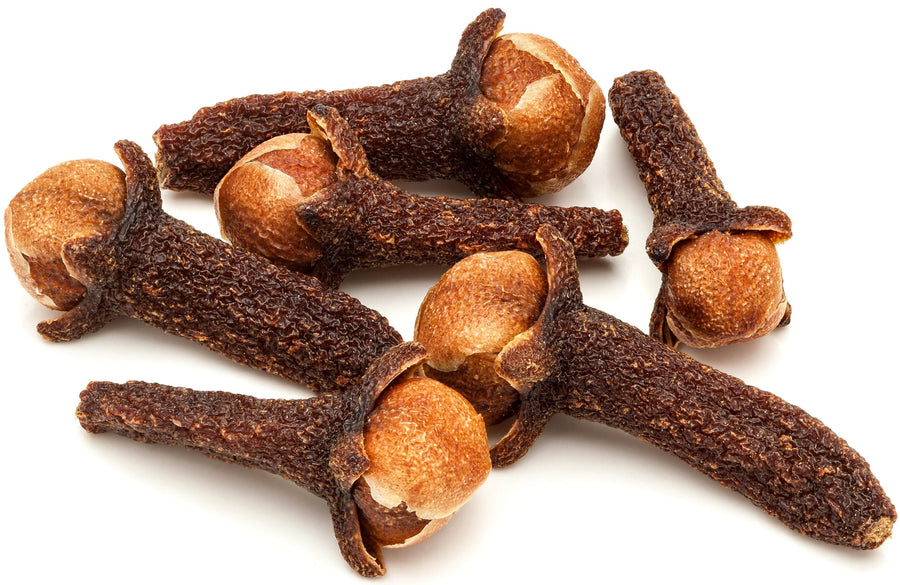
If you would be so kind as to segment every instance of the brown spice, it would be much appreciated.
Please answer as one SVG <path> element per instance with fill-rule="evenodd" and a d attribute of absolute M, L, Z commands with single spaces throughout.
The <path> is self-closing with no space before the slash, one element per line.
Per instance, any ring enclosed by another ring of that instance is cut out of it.
<path fill-rule="evenodd" d="M 423 302 L 415 323 L 414 338 L 430 350 L 425 365 L 426 374 L 451 386 L 467 398 L 484 417 L 487 425 L 496 424 L 514 415 L 519 405 L 519 393 L 495 372 L 496 356 L 512 338 L 528 329 L 540 315 L 547 293 L 545 273 L 531 255 L 513 251 L 488 254 L 474 254 L 445 273 L 438 283 L 429 290 Z"/>
<path fill-rule="evenodd" d="M 601 90 L 573 58 L 550 40 L 536 35 L 507 35 L 497 38 L 506 15 L 499 9 L 485 10 L 465 29 L 450 70 L 442 75 L 365 88 L 337 91 L 286 92 L 273 95 L 255 95 L 230 100 L 198 111 L 189 121 L 161 126 L 154 135 L 161 184 L 164 188 L 212 193 L 217 183 L 244 154 L 266 140 L 284 134 L 309 132 L 305 111 L 317 103 L 335 107 L 347 118 L 360 137 L 377 175 L 390 179 L 417 180 L 436 178 L 460 180 L 478 195 L 507 198 L 526 197 L 555 192 L 578 177 L 592 160 L 605 116 L 605 100 Z"/>
<path fill-rule="evenodd" d="M 421 345 L 410 343 L 398 345 L 376 361 L 357 385 L 345 392 L 328 393 L 306 400 L 263 399 L 222 392 L 205 392 L 141 382 L 124 383 L 93 382 L 82 393 L 76 416 L 89 433 L 112 432 L 140 441 L 185 447 L 197 450 L 213 458 L 257 468 L 284 477 L 327 501 L 342 555 L 355 570 L 366 577 L 385 574 L 380 547 L 398 543 L 380 540 L 384 534 L 395 535 L 397 527 L 419 534 L 435 522 L 415 516 L 405 500 L 393 508 L 381 508 L 367 495 L 374 461 L 399 453 L 396 470 L 415 469 L 422 490 L 415 494 L 423 507 L 443 511 L 460 507 L 485 480 L 490 468 L 487 439 L 481 419 L 462 398 L 446 387 L 436 388 L 431 380 L 407 377 L 425 356 Z M 425 423 L 412 415 L 403 417 L 409 396 L 396 396 L 397 385 L 413 386 L 415 394 L 428 398 L 437 409 Z M 378 435 L 383 445 L 370 446 L 372 419 L 383 420 L 385 410 L 391 427 L 379 426 Z M 427 449 L 403 450 L 411 428 Z M 457 441 L 447 442 L 447 436 L 455 436 Z M 442 526 L 446 516 L 435 523 Z"/>
<path fill-rule="evenodd" d="M 580 258 L 621 254 L 629 240 L 620 212 L 583 207 L 554 207 L 516 201 L 416 196 L 381 179 L 371 171 L 367 157 L 353 130 L 334 108 L 315 106 L 308 113 L 311 135 L 287 135 L 265 142 L 242 158 L 215 189 L 215 203 L 222 232 L 231 242 L 293 268 L 308 272 L 325 282 L 336 285 L 352 269 L 409 264 L 450 264 L 476 252 L 517 249 L 540 255 L 540 247 L 532 236 L 541 224 L 552 224 L 572 241 Z"/>
<path fill-rule="evenodd" d="M 698 362 L 604 312 L 583 305 L 577 269 L 571 246 L 551 227 L 542 227 L 537 236 L 546 250 L 548 291 L 541 315 L 531 327 L 516 336 L 498 353 L 496 371 L 518 391 L 521 401 L 512 429 L 491 449 L 495 467 L 507 466 L 521 458 L 537 439 L 547 421 L 556 413 L 609 424 L 675 455 L 699 471 L 743 495 L 788 526 L 808 536 L 852 548 L 869 549 L 877 547 L 889 536 L 897 513 L 866 461 L 823 423 L 784 400 Z M 499 274 L 508 270 L 503 260 L 493 268 Z"/>
<path fill-rule="evenodd" d="M 134 144 L 123 140 L 115 146 L 126 170 L 124 208 L 118 221 L 101 223 L 96 229 L 67 234 L 55 253 L 85 290 L 64 315 L 38 325 L 39 332 L 53 341 L 72 340 L 97 329 L 120 314 L 135 318 L 174 334 L 196 341 L 234 360 L 322 390 L 346 388 L 357 382 L 373 360 L 401 341 L 401 336 L 376 312 L 362 305 L 356 299 L 327 287 L 313 278 L 290 271 L 200 232 L 163 212 L 155 170 L 146 155 Z M 32 206 L 25 201 L 35 190 L 27 188 L 17 196 L 6 215 L 7 235 L 28 219 Z M 57 204 L 43 197 L 32 202 L 39 209 Z M 46 232 L 67 228 L 56 224 L 47 226 Z M 22 238 L 6 239 L 21 245 Z M 116 196 L 117 188 L 107 195 Z"/>
<path fill-rule="evenodd" d="M 694 126 L 661 76 L 654 71 L 636 71 L 616 79 L 608 94 L 613 116 L 637 166 L 654 214 L 653 229 L 646 242 L 647 253 L 663 274 L 662 284 L 651 319 L 650 333 L 674 347 L 680 342 L 699 347 L 713 347 L 760 337 L 777 326 L 789 323 L 791 310 L 782 290 L 781 270 L 774 244 L 791 238 L 791 221 L 785 213 L 775 208 L 756 206 L 738 208 L 724 188 Z M 770 279 L 757 279 L 758 268 L 771 275 Z M 675 261 L 683 266 L 673 268 Z"/>

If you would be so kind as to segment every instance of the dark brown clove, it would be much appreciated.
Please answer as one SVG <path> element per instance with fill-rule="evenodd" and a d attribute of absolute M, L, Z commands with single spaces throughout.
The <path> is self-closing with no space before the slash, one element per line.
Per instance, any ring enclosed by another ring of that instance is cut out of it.
<path fill-rule="evenodd" d="M 161 184 L 164 188 L 211 193 L 224 174 L 249 150 L 268 139 L 284 134 L 308 132 L 306 110 L 317 103 L 335 107 L 349 120 L 369 154 L 374 171 L 383 178 L 415 181 L 436 178 L 459 180 L 479 195 L 507 198 L 529 197 L 556 192 L 579 176 L 593 159 L 605 115 L 605 100 L 601 88 L 568 53 L 547 38 L 526 34 L 498 35 L 506 15 L 500 9 L 488 9 L 465 29 L 450 70 L 442 75 L 365 88 L 340 91 L 285 92 L 273 95 L 254 95 L 231 100 L 199 110 L 188 122 L 161 126 L 154 135 Z"/>
<path fill-rule="evenodd" d="M 328 502 L 339 547 L 346 561 L 363 576 L 379 576 L 385 572 L 381 548 L 395 543 L 383 540 L 385 534 L 394 535 L 412 524 L 414 530 L 399 542 L 404 545 L 419 541 L 444 524 L 486 479 L 490 469 L 487 435 L 480 416 L 451 388 L 423 378 L 410 378 L 408 372 L 426 356 L 420 344 L 400 344 L 375 361 L 367 374 L 350 390 L 302 400 L 263 399 L 222 392 L 202 392 L 143 382 L 93 382 L 82 393 L 76 416 L 89 433 L 112 432 L 143 442 L 188 447 L 214 458 L 278 474 Z"/>
<path fill-rule="evenodd" d="M 680 342 L 697 347 L 713 347 L 757 338 L 790 321 L 791 310 L 783 291 L 782 274 L 775 244 L 791 237 L 791 221 L 785 213 L 775 208 L 755 206 L 739 208 L 725 189 L 692 123 L 662 77 L 654 71 L 637 71 L 616 79 L 608 94 L 613 116 L 637 166 L 654 214 L 653 229 L 646 242 L 647 253 L 662 273 L 662 283 L 651 318 L 650 333 L 674 347 Z"/>
<path fill-rule="evenodd" d="M 516 249 L 540 255 L 541 251 L 532 235 L 542 223 L 555 225 L 576 247 L 576 254 L 582 258 L 621 254 L 628 241 L 620 212 L 584 207 L 557 207 L 494 199 L 462 199 L 416 196 L 380 179 L 370 168 L 367 156 L 352 129 L 333 107 L 317 106 L 308 111 L 310 134 L 285 135 L 265 142 L 243 157 L 226 175 L 215 190 L 216 212 L 223 235 L 232 243 L 299 270 L 309 272 L 326 283 L 337 284 L 352 269 L 409 264 L 439 263 L 448 265 L 476 252 Z"/>
<path fill-rule="evenodd" d="M 548 225 L 537 232 L 547 260 L 547 296 L 539 317 L 529 328 L 507 340 L 496 359 L 496 372 L 518 392 L 521 403 L 511 430 L 491 449 L 494 466 L 507 466 L 521 458 L 540 435 L 546 423 L 556 412 L 616 427 L 677 456 L 696 469 L 741 494 L 795 530 L 821 540 L 858 549 L 876 548 L 890 535 L 897 512 L 863 458 L 824 424 L 796 406 L 696 361 L 603 312 L 583 305 L 572 246 Z M 444 323 L 449 347 L 429 347 L 429 353 L 454 352 L 454 316 L 461 310 L 452 297 L 464 284 L 470 263 L 491 263 L 491 254 L 465 259 L 451 269 L 453 285 L 444 292 L 442 278 L 420 310 L 434 324 Z M 509 256 L 497 256 L 493 266 L 494 277 L 502 283 L 509 266 Z M 488 270 L 479 265 L 469 287 L 483 287 Z M 497 307 L 516 302 L 512 300 L 498 300 Z M 524 305 L 529 308 L 535 299 L 524 299 Z M 451 298 L 434 302 L 445 293 Z"/>
<path fill-rule="evenodd" d="M 262 258 L 200 232 L 163 212 L 155 168 L 137 145 L 123 140 L 115 146 L 126 170 L 125 174 L 106 162 L 79 161 L 51 169 L 22 190 L 10 204 L 5 216 L 6 239 L 13 265 L 25 288 L 50 307 L 67 311 L 61 317 L 38 324 L 39 333 L 54 341 L 71 340 L 98 329 L 120 314 L 135 318 L 174 334 L 196 341 L 238 362 L 323 390 L 346 388 L 357 382 L 372 361 L 402 339 L 380 314 L 310 277 L 276 266 Z"/>

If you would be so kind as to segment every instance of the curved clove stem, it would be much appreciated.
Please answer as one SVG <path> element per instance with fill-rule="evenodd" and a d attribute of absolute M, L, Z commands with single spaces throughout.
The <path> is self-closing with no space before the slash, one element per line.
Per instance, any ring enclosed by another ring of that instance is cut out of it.
<path fill-rule="evenodd" d="M 126 171 L 124 207 L 119 219 L 87 235 L 71 235 L 61 247 L 64 266 L 83 288 L 72 304 L 56 308 L 68 309 L 60 318 L 38 324 L 39 333 L 54 341 L 68 341 L 98 329 L 116 316 L 125 315 L 202 344 L 238 362 L 308 385 L 318 391 L 347 388 L 357 382 L 373 360 L 401 341 L 401 336 L 377 313 L 350 296 L 331 289 L 315 279 L 271 264 L 267 261 L 200 232 L 163 212 L 155 169 L 137 145 L 123 140 L 115 145 Z M 17 237 L 19 223 L 28 223 L 27 197 L 57 192 L 36 180 L 37 188 L 26 187 L 7 212 L 7 238 L 12 256 L 23 258 L 20 274 L 23 284 L 41 275 L 34 268 L 28 274 L 29 255 L 14 246 L 27 244 Z M 58 280 L 51 278 L 49 284 L 38 284 L 38 290 L 57 289 Z M 92 185 L 75 182 L 70 191 L 88 190 Z M 85 205 L 94 205 L 106 193 L 100 193 Z M 38 201 L 38 205 L 54 205 L 53 201 Z"/>
<path fill-rule="evenodd" d="M 223 392 L 202 392 L 143 382 L 114 383 L 93 381 L 82 393 L 76 416 L 84 428 L 91 433 L 112 432 L 143 442 L 180 446 L 200 451 L 210 457 L 259 469 L 284 477 L 326 501 L 330 509 L 336 535 L 344 559 L 363 576 L 379 576 L 385 573 L 380 544 L 361 523 L 356 494 L 357 484 L 372 464 L 364 446 L 364 430 L 379 396 L 386 392 L 392 382 L 402 377 L 425 357 L 424 349 L 419 344 L 407 343 L 395 347 L 373 363 L 371 369 L 356 387 L 344 392 L 328 393 L 305 400 L 262 399 Z M 441 476 L 441 483 L 454 480 Z"/>
<path fill-rule="evenodd" d="M 618 78 L 609 92 L 610 106 L 616 123 L 639 170 L 654 216 L 653 229 L 646 242 L 647 253 L 663 274 L 663 281 L 651 319 L 650 333 L 673 346 L 680 342 L 699 347 L 711 347 L 758 337 L 789 321 L 791 311 L 783 293 L 781 271 L 774 245 L 791 237 L 791 221 L 785 213 L 772 207 L 755 206 L 739 208 L 724 188 L 694 126 L 661 76 L 654 71 L 637 71 Z"/>
<path fill-rule="evenodd" d="M 199 110 L 189 121 L 161 126 L 154 135 L 161 184 L 164 188 L 212 193 L 217 183 L 244 154 L 264 141 L 283 134 L 308 132 L 306 110 L 317 103 L 338 108 L 359 134 L 376 174 L 389 179 L 420 180 L 439 178 L 459 180 L 479 195 L 507 198 L 528 197 L 557 191 L 581 174 L 593 158 L 606 110 L 602 91 L 572 57 L 549 40 L 535 35 L 498 35 L 506 15 L 500 9 L 488 9 L 465 29 L 450 70 L 442 75 L 365 88 L 337 91 L 286 92 L 273 95 L 254 95 L 231 100 Z M 534 99 L 518 101 L 528 87 Z"/>
<path fill-rule="evenodd" d="M 784 400 L 698 362 L 605 313 L 583 305 L 577 269 L 571 247 L 550 227 L 542 227 L 537 236 L 545 248 L 549 289 L 543 310 L 535 325 L 506 345 L 497 358 L 497 371 L 519 391 L 522 403 L 512 429 L 491 450 L 495 466 L 507 466 L 521 457 L 539 436 L 546 422 L 557 413 L 609 424 L 675 455 L 699 471 L 743 495 L 793 529 L 818 539 L 858 549 L 877 548 L 890 534 L 897 513 L 866 461 L 823 423 Z"/>
<path fill-rule="evenodd" d="M 284 149 L 267 142 L 241 159 L 215 190 L 216 211 L 224 235 L 235 244 L 310 274 L 335 286 L 353 269 L 424 263 L 451 264 L 473 253 L 517 249 L 538 255 L 542 252 L 533 235 L 541 224 L 555 225 L 576 247 L 576 254 L 582 258 L 621 254 L 629 240 L 620 212 L 584 207 L 558 207 L 503 200 L 416 196 L 385 181 L 371 171 L 367 157 L 353 130 L 334 108 L 318 105 L 307 112 L 312 136 L 325 142 L 314 158 L 301 149 L 310 135 L 295 135 L 297 140 L 283 141 Z M 312 179 L 321 175 L 326 168 L 331 181 L 324 188 Z M 275 206 L 296 217 L 273 218 Z M 278 167 L 270 167 L 263 162 L 266 156 L 277 158 Z M 281 201 L 292 200 L 305 196 L 294 209 Z M 282 167 L 291 170 L 291 178 L 286 180 Z M 311 194 L 305 194 L 305 187 L 312 183 Z"/>

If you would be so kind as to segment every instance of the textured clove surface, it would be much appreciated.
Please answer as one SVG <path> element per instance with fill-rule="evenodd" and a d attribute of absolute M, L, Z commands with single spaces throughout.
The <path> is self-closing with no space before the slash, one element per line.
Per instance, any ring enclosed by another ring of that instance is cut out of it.
<path fill-rule="evenodd" d="M 224 392 L 206 392 L 143 382 L 114 383 L 93 381 L 82 394 L 76 415 L 84 429 L 92 433 L 109 432 L 147 443 L 182 447 L 198 451 L 210 457 L 279 475 L 329 502 L 345 527 L 336 522 L 336 534 L 339 540 L 348 539 L 357 543 L 349 549 L 362 548 L 363 537 L 356 522 L 353 500 L 331 471 L 331 451 L 343 438 L 344 424 L 356 417 L 356 405 L 340 394 L 328 394 L 305 400 L 262 399 Z M 353 557 L 347 559 L 359 572 L 381 574 L 376 568 L 380 563 L 365 563 Z M 352 464 L 361 474 L 367 464 L 364 452 L 360 450 Z M 342 541 L 342 549 L 349 546 Z"/>
<path fill-rule="evenodd" d="M 729 234 L 756 232 L 776 243 L 791 238 L 791 220 L 782 210 L 765 206 L 738 207 L 724 187 L 693 124 L 661 76 L 653 71 L 635 71 L 616 79 L 609 93 L 609 102 L 614 119 L 638 169 L 654 215 L 653 229 L 646 241 L 647 254 L 663 274 L 663 283 L 651 318 L 650 333 L 674 346 L 680 340 L 698 347 L 716 346 L 752 338 L 764 334 L 777 325 L 786 325 L 790 322 L 791 309 L 781 290 L 779 308 L 760 316 L 750 326 L 735 322 L 735 331 L 717 332 L 725 315 L 717 314 L 715 306 L 691 316 L 680 314 L 667 304 L 668 267 L 676 246 L 698 236 L 714 232 Z M 716 279 L 733 279 L 724 285 L 737 291 L 746 290 L 749 298 L 734 300 L 746 314 L 736 316 L 739 322 L 771 306 L 773 301 L 750 290 L 754 284 L 755 274 L 707 274 L 698 272 L 691 280 L 708 283 L 697 286 L 715 288 Z M 777 256 L 773 254 L 768 269 L 780 271 Z M 682 309 L 692 301 L 689 297 L 681 301 Z M 730 253 L 723 249 L 723 264 Z M 726 314 L 735 307 L 721 307 Z M 671 329 L 669 321 L 676 321 Z"/>
<path fill-rule="evenodd" d="M 364 149 L 345 120 L 333 108 L 317 107 L 309 113 L 316 132 L 327 138 L 337 156 L 337 168 L 344 171 L 340 178 L 297 206 L 297 219 L 322 247 L 321 258 L 313 265 L 312 274 L 325 282 L 336 283 L 352 269 L 408 264 L 451 264 L 473 253 L 506 250 L 521 250 L 540 256 L 541 249 L 533 235 L 542 224 L 551 224 L 574 244 L 578 257 L 596 257 L 622 254 L 628 242 L 628 233 L 619 211 L 584 207 L 561 207 L 493 199 L 460 199 L 416 196 L 372 174 Z"/>
<path fill-rule="evenodd" d="M 758 206 L 739 208 L 725 189 L 693 124 L 661 76 L 652 71 L 639 71 L 617 78 L 609 92 L 609 101 L 614 119 L 638 169 L 654 214 L 654 232 L 648 240 L 648 253 L 657 266 L 665 261 L 675 243 L 688 236 L 711 230 L 757 230 L 770 232 L 777 241 L 791 237 L 791 221 L 783 212 L 775 208 Z"/>
<path fill-rule="evenodd" d="M 455 126 L 469 120 L 459 120 L 478 94 L 478 81 L 482 62 L 492 40 L 500 30 L 505 16 L 500 9 L 489 9 L 483 13 L 464 30 L 451 70 L 441 75 L 372 87 L 337 91 L 287 92 L 271 95 L 254 95 L 227 101 L 199 110 L 189 121 L 161 126 L 153 137 L 158 147 L 157 162 L 162 188 L 212 193 L 218 182 L 241 156 L 260 143 L 278 135 L 308 131 L 306 110 L 317 103 L 337 108 L 359 134 L 376 173 L 389 179 L 422 180 L 433 178 L 459 179 L 478 194 L 506 194 L 508 189 L 496 168 L 465 141 L 457 137 Z M 486 113 L 479 132 L 485 136 L 500 129 L 500 112 Z"/>
<path fill-rule="evenodd" d="M 76 414 L 84 429 L 92 433 L 111 432 L 142 442 L 190 448 L 216 459 L 240 464 L 284 477 L 326 501 L 330 507 L 335 533 L 344 558 L 356 571 L 365 576 L 380 576 L 385 572 L 380 548 L 361 527 L 357 508 L 353 497 L 354 485 L 369 466 L 362 438 L 366 418 L 378 397 L 394 379 L 404 374 L 424 358 L 424 350 L 416 344 L 400 344 L 374 362 L 367 374 L 351 390 L 300 400 L 264 399 L 224 392 L 206 392 L 137 381 L 123 384 L 93 382 L 82 392 Z"/>
<path fill-rule="evenodd" d="M 547 255 L 549 292 L 542 315 L 534 326 L 505 347 L 498 358 L 498 372 L 520 391 L 522 402 L 515 425 L 492 450 L 495 466 L 509 465 L 523 455 L 540 434 L 545 423 L 556 413 L 601 422 L 622 430 L 677 456 L 701 472 L 741 494 L 795 530 L 821 540 L 858 549 L 876 548 L 889 536 L 897 512 L 863 458 L 819 420 L 778 397 L 700 363 L 602 311 L 583 305 L 572 247 L 550 228 L 542 228 L 538 234 Z"/>
<path fill-rule="evenodd" d="M 126 168 L 128 196 L 124 218 L 107 237 L 73 240 L 65 246 L 65 260 L 89 289 L 82 302 L 59 318 L 39 324 L 39 331 L 51 340 L 70 340 L 98 328 L 117 315 L 129 316 L 197 342 L 236 361 L 305 384 L 319 391 L 347 388 L 359 380 L 373 360 L 402 339 L 383 317 L 352 297 L 329 288 L 313 278 L 286 270 L 201 232 L 163 212 L 155 172 L 149 160 L 135 144 L 121 141 L 116 148 Z"/>

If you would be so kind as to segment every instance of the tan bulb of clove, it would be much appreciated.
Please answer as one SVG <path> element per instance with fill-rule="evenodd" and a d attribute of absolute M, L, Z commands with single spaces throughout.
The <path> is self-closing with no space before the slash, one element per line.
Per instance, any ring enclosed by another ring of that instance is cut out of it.
<path fill-rule="evenodd" d="M 69 239 L 101 233 L 117 224 L 124 212 L 126 192 L 124 172 L 114 165 L 99 160 L 83 159 L 68 162 L 52 167 L 33 180 L 11 201 L 4 214 L 5 238 L 11 264 L 24 289 L 44 305 L 55 310 L 68 310 L 77 305 L 85 293 L 85 287 L 69 270 L 62 258 L 62 247 Z"/>
<path fill-rule="evenodd" d="M 274 262 L 311 275 L 330 286 L 337 286 L 346 274 L 355 269 L 403 265 L 440 264 L 449 265 L 473 253 L 514 249 L 541 254 L 533 234 L 541 224 L 552 224 L 571 240 L 579 257 L 595 257 L 621 254 L 628 242 L 627 230 L 617 209 L 607 211 L 591 207 L 564 207 L 497 199 L 461 199 L 443 196 L 421 196 L 406 191 L 373 174 L 368 155 L 356 132 L 334 107 L 316 106 L 307 111 L 310 133 L 282 135 L 260 144 L 237 162 L 214 190 L 214 201 L 222 235 L 236 246 L 254 252 Z"/>
<path fill-rule="evenodd" d="M 294 133 L 276 137 L 261 144 L 243 156 L 222 179 L 214 191 L 215 210 L 223 236 L 237 246 L 252 251 L 281 264 L 299 269 L 306 269 L 322 256 L 321 244 L 297 221 L 295 210 L 299 204 L 338 179 L 335 155 L 326 140 L 315 135 Z"/>
<path fill-rule="evenodd" d="M 451 386 L 468 399 L 483 416 L 488 425 L 495 424 L 513 415 L 518 405 L 519 393 L 496 373 L 494 365 L 498 354 L 511 339 L 527 330 L 537 319 L 543 307 L 547 292 L 547 282 L 543 269 L 531 255 L 516 251 L 487 254 L 474 254 L 455 264 L 426 294 L 416 319 L 414 338 L 429 349 L 429 357 L 425 364 L 427 374 Z"/>
<path fill-rule="evenodd" d="M 265 399 L 236 393 L 199 391 L 145 382 L 92 382 L 82 394 L 76 414 L 85 431 L 115 433 L 139 441 L 187 448 L 214 458 L 277 474 L 325 500 L 330 510 L 334 532 L 345 560 L 360 574 L 374 577 L 386 573 L 381 548 L 412 545 L 433 534 L 449 520 L 486 480 L 491 469 L 488 440 L 482 419 L 465 399 L 443 384 L 414 375 L 426 353 L 419 343 L 400 343 L 373 361 L 365 376 L 350 388 L 305 399 Z"/>
<path fill-rule="evenodd" d="M 371 464 L 354 489 L 354 497 L 370 536 L 383 547 L 403 547 L 420 542 L 444 525 L 486 479 L 491 468 L 487 435 L 482 418 L 462 396 L 446 385 L 427 378 L 413 378 L 393 383 L 380 397 L 366 419 L 363 446 Z"/>
<path fill-rule="evenodd" d="M 161 126 L 154 135 L 161 186 L 170 189 L 211 193 L 228 170 L 252 148 L 278 135 L 309 132 L 305 112 L 321 104 L 338 109 L 358 134 L 376 174 L 389 180 L 451 179 L 464 183 L 475 195 L 507 199 L 534 197 L 556 192 L 577 178 L 592 161 L 605 117 L 606 100 L 599 86 L 571 55 L 550 39 L 534 34 L 500 34 L 505 16 L 501 9 L 486 9 L 464 30 L 450 69 L 439 75 L 374 86 L 332 91 L 285 92 L 236 98 L 200 109 L 190 120 Z"/>
<path fill-rule="evenodd" d="M 754 231 L 727 233 L 714 230 L 678 243 L 674 248 L 664 269 L 666 274 L 660 296 L 667 309 L 666 323 L 676 338 L 693 347 L 715 347 L 754 339 L 767 334 L 782 322 L 788 309 L 788 304 L 783 288 L 782 272 L 775 242 L 766 233 Z"/>
<path fill-rule="evenodd" d="M 506 118 L 504 134 L 493 148 L 493 162 L 517 194 L 531 197 L 555 193 L 581 175 L 593 158 L 605 116 L 606 101 L 599 86 L 570 54 L 552 40 L 536 34 L 512 33 L 501 36 L 494 40 L 482 66 L 479 88 L 488 100 L 502 109 Z"/>

